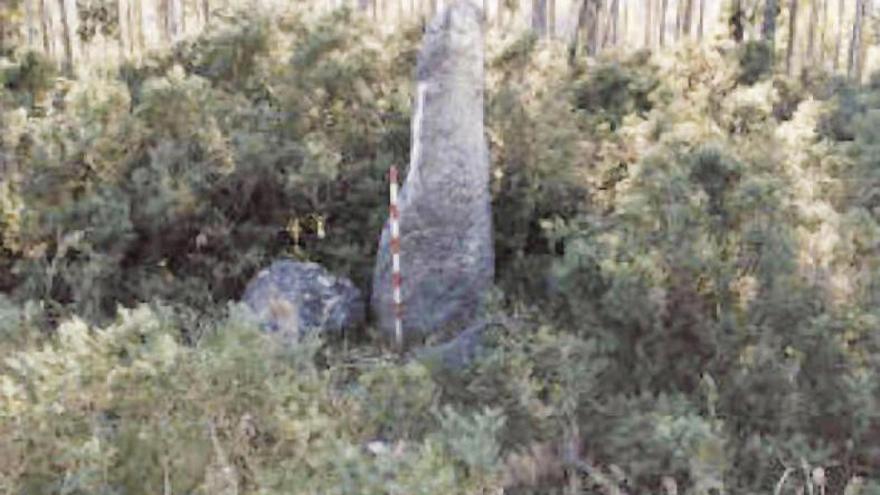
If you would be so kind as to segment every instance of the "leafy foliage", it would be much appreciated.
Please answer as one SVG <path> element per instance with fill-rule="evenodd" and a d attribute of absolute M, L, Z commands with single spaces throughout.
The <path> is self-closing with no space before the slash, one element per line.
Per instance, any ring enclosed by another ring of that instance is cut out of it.
<path fill-rule="evenodd" d="M 219 18 L 204 35 L 120 70 L 117 77 L 55 82 L 46 64 L 31 55 L 4 69 L 2 129 L 0 199 L 0 326 L 0 488 L 23 493 L 484 493 L 607 493 L 624 488 L 636 493 L 791 493 L 818 486 L 820 468 L 863 493 L 876 493 L 880 463 L 878 292 L 880 85 L 854 86 L 823 76 L 797 81 L 772 73 L 766 45 L 682 47 L 612 59 L 571 59 L 563 46 L 515 35 L 488 38 L 486 111 L 492 163 L 499 302 L 494 311 L 516 316 L 490 334 L 484 354 L 468 369 L 455 372 L 382 354 L 367 339 L 280 349 L 229 305 L 255 271 L 279 255 L 318 261 L 368 287 L 377 234 L 386 214 L 384 172 L 390 164 L 408 163 L 411 77 L 420 31 L 417 25 L 385 36 L 347 9 L 322 16 L 293 5 L 272 18 L 251 11 Z M 49 95 L 55 106 L 34 106 Z"/>

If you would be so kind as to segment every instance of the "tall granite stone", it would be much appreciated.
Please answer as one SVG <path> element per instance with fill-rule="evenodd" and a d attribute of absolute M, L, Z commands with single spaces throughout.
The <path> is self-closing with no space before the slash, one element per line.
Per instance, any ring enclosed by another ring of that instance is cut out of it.
<path fill-rule="evenodd" d="M 411 344 L 432 335 L 454 335 L 473 321 L 494 278 L 494 260 L 488 150 L 484 130 L 484 63 L 481 10 L 467 0 L 457 0 L 432 19 L 425 35 L 416 71 L 416 94 L 412 127 L 411 162 L 399 196 L 403 314 L 404 341 Z M 394 313 L 391 284 L 390 228 L 387 222 L 382 232 L 374 275 L 371 304 L 378 329 L 389 338 L 394 333 Z"/>

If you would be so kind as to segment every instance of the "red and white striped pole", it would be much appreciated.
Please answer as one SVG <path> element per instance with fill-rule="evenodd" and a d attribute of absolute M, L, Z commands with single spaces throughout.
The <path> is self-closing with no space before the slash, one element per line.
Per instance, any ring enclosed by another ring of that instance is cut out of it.
<path fill-rule="evenodd" d="M 396 166 L 392 165 L 390 169 L 389 177 L 390 181 L 390 217 L 391 239 L 390 243 L 392 259 L 392 285 L 393 297 L 392 297 L 395 322 L 395 339 L 398 347 L 402 347 L 402 301 L 401 288 L 402 282 L 400 264 L 400 250 L 401 246 L 400 239 L 398 199 L 398 171 Z"/>

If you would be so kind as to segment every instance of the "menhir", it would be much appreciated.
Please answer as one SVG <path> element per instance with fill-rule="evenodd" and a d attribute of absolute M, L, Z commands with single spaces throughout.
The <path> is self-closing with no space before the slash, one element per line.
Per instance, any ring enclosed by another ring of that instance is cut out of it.
<path fill-rule="evenodd" d="M 494 278 L 494 260 L 488 150 L 484 132 L 484 63 L 481 10 L 469 2 L 459 0 L 440 12 L 429 24 L 418 61 L 415 109 L 412 121 L 411 162 L 399 196 L 404 342 L 411 344 L 431 336 L 453 336 L 475 319 Z M 393 337 L 395 316 L 391 285 L 390 229 L 387 222 L 382 232 L 374 274 L 371 305 L 378 329 L 386 336 Z"/>

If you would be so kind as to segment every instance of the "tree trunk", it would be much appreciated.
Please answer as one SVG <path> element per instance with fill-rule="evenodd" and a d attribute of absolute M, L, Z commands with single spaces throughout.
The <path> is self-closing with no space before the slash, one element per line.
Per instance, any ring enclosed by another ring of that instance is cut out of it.
<path fill-rule="evenodd" d="M 117 37 L 120 61 L 122 60 L 126 53 L 127 25 L 127 15 L 126 17 L 128 0 L 117 0 L 117 8 L 118 28 Z"/>
<path fill-rule="evenodd" d="M 599 37 L 597 41 L 598 51 L 600 52 L 609 45 L 610 39 L 610 0 L 606 0 L 597 7 L 598 16 L 597 19 L 597 34 Z"/>
<path fill-rule="evenodd" d="M 143 8 L 144 10 L 143 0 L 139 1 L 135 1 L 136 9 L 135 13 L 136 21 L 136 27 L 133 28 L 137 30 L 135 51 L 139 56 L 144 53 L 146 46 L 146 39 L 144 15 Z"/>
<path fill-rule="evenodd" d="M 49 17 L 49 10 L 47 7 L 46 0 L 39 0 L 39 13 L 42 35 L 42 39 L 44 52 L 47 57 L 52 57 L 54 54 L 52 49 L 51 34 L 51 21 Z"/>
<path fill-rule="evenodd" d="M 816 31 L 819 20 L 819 15 L 818 0 L 811 0 L 810 13 L 810 19 L 808 31 L 808 37 L 807 60 L 811 62 L 816 60 Z"/>
<path fill-rule="evenodd" d="M 588 22 L 587 26 L 588 30 L 587 34 L 588 38 L 587 45 L 587 49 L 588 55 L 593 56 L 597 55 L 599 51 L 600 33 L 599 34 L 600 22 L 599 16 L 600 12 L 598 0 L 584 0 L 588 10 Z"/>
<path fill-rule="evenodd" d="M 682 23 L 683 9 L 683 0 L 676 0 L 676 8 L 675 31 L 675 36 L 676 40 L 680 40 L 681 36 L 683 21 Z"/>
<path fill-rule="evenodd" d="M 733 39 L 737 44 L 742 43 L 744 36 L 744 17 L 742 0 L 734 0 L 733 3 L 730 24 Z"/>
<path fill-rule="evenodd" d="M 187 0 L 180 0 L 180 19 L 179 17 L 180 26 L 179 26 L 181 35 L 185 35 L 187 32 Z"/>
<path fill-rule="evenodd" d="M 160 29 L 159 38 L 164 46 L 169 43 L 171 38 L 170 33 L 170 6 L 169 4 L 171 0 L 158 0 L 158 18 Z"/>
<path fill-rule="evenodd" d="M 531 26 L 533 31 L 540 37 L 545 37 L 547 30 L 547 24 L 546 13 L 547 5 L 546 0 L 532 0 L 532 11 Z"/>
<path fill-rule="evenodd" d="M 555 37 L 556 33 L 556 21 L 557 23 L 556 14 L 556 0 L 548 0 L 548 33 L 551 38 Z"/>
<path fill-rule="evenodd" d="M 645 12 L 644 43 L 645 48 L 650 49 L 652 48 L 653 36 L 652 37 L 653 25 L 653 0 L 645 0 L 646 6 Z"/>
<path fill-rule="evenodd" d="M 668 0 L 661 0 L 661 6 L 659 24 L 659 44 L 661 47 L 665 46 L 666 38 L 666 21 L 668 10 Z"/>
<path fill-rule="evenodd" d="M 776 28 L 776 17 L 778 13 L 777 0 L 766 0 L 762 30 L 762 34 L 763 40 L 775 46 Z"/>
<path fill-rule="evenodd" d="M 792 75 L 793 65 L 793 56 L 796 45 L 797 26 L 798 4 L 798 0 L 790 0 L 790 8 L 789 31 L 786 58 L 786 73 L 790 76 Z"/>
<path fill-rule="evenodd" d="M 845 0 L 839 0 L 838 9 L 837 30 L 835 44 L 835 55 L 833 65 L 835 71 L 839 69 L 842 46 L 842 42 L 844 35 L 844 26 L 843 19 L 845 8 Z"/>
<path fill-rule="evenodd" d="M 6 22 L 0 21 L 0 56 L 4 55 L 6 48 L 6 33 L 7 27 Z"/>
<path fill-rule="evenodd" d="M 168 0 L 168 21 L 167 25 L 169 30 L 168 36 L 171 42 L 175 42 L 179 37 L 181 33 L 182 4 L 183 0 Z"/>
<path fill-rule="evenodd" d="M 819 52 L 820 60 L 824 65 L 826 53 L 826 49 L 828 24 L 828 0 L 821 0 L 822 6 L 822 17 L 820 23 L 821 28 Z"/>
<path fill-rule="evenodd" d="M 682 32 L 685 37 L 690 38 L 692 32 L 693 16 L 693 0 L 684 0 L 684 5 L 683 28 Z"/>
<path fill-rule="evenodd" d="M 62 30 L 62 45 L 64 52 L 64 59 L 63 66 L 65 72 L 70 73 L 73 71 L 74 63 L 72 31 L 71 33 L 70 20 L 68 16 L 68 10 L 65 4 L 65 0 L 58 0 L 59 12 L 61 20 Z"/>
<path fill-rule="evenodd" d="M 705 5 L 705 0 L 699 0 L 699 12 L 698 35 L 698 40 L 702 41 L 704 34 Z"/>
<path fill-rule="evenodd" d="M 619 42 L 620 0 L 612 0 L 610 18 L 610 23 L 611 43 L 613 46 L 617 46 Z"/>
<path fill-rule="evenodd" d="M 28 0 L 29 1 L 25 1 L 25 18 L 26 42 L 29 49 L 33 48 L 35 41 L 33 35 L 33 28 L 32 30 L 34 14 L 33 11 L 32 2 Z"/>
<path fill-rule="evenodd" d="M 861 82 L 861 57 L 863 22 L 865 15 L 866 0 L 856 0 L 856 7 L 855 16 L 852 29 L 852 35 L 848 59 L 847 74 L 849 77 L 857 82 Z"/>

